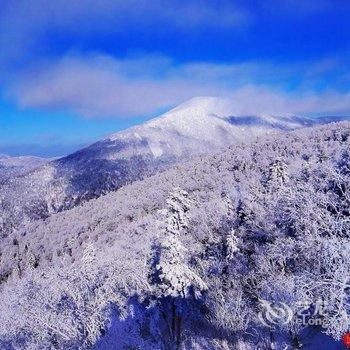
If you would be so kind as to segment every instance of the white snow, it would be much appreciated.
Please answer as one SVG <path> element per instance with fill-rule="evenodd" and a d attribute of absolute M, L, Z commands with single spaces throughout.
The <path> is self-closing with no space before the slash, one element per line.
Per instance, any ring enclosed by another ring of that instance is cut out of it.
<path fill-rule="evenodd" d="M 190 153 L 195 154 L 206 153 L 215 149 L 222 148 L 240 142 L 250 141 L 258 136 L 282 130 L 291 130 L 305 126 L 303 121 L 289 116 L 270 116 L 266 115 L 249 117 L 239 114 L 232 100 L 215 97 L 196 97 L 184 103 L 162 115 L 142 125 L 110 135 L 107 139 L 108 141 L 127 140 L 143 140 L 148 143 L 151 153 L 156 157 L 166 154 L 170 149 L 172 154 L 179 156 Z"/>
<path fill-rule="evenodd" d="M 163 153 L 163 151 L 161 147 L 160 143 L 154 142 L 150 142 L 149 145 L 150 148 L 152 153 L 153 154 L 155 158 L 160 157 Z"/>
<path fill-rule="evenodd" d="M 8 167 L 18 167 L 33 168 L 37 166 L 39 166 L 46 163 L 53 159 L 49 159 L 32 156 L 25 156 L 13 157 L 5 155 L 0 155 L 0 165 L 2 165 Z"/>

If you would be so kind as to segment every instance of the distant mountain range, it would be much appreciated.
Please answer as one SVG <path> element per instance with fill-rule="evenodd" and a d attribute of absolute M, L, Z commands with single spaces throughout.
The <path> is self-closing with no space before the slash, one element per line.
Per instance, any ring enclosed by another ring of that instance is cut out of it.
<path fill-rule="evenodd" d="M 40 159 L 29 157 L 6 161 L 19 170 L 4 181 L 0 187 L 0 202 L 2 209 L 0 220 L 0 233 L 7 234 L 23 222 L 46 217 L 53 213 L 71 208 L 86 200 L 98 197 L 126 184 L 153 174 L 175 163 L 184 161 L 196 156 L 216 151 L 234 144 L 250 142 L 262 135 L 284 132 L 315 125 L 347 119 L 343 117 L 327 117 L 315 119 L 296 116 L 237 116 L 233 114 L 234 106 L 230 100 L 211 97 L 201 97 L 193 99 L 146 123 L 112 135 L 68 156 L 48 162 Z"/>
<path fill-rule="evenodd" d="M 0 182 L 10 177 L 15 176 L 26 173 L 47 163 L 53 160 L 52 158 L 48 159 L 49 158 L 43 158 L 31 156 L 27 156 L 13 157 L 6 155 L 0 153 Z"/>

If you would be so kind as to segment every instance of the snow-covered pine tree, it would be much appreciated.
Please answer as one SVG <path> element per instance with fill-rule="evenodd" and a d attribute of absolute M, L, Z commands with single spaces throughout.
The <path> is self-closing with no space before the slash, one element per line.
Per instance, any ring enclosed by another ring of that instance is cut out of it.
<path fill-rule="evenodd" d="M 165 228 L 162 231 L 159 241 L 156 245 L 152 259 L 152 282 L 155 288 L 156 296 L 161 300 L 170 300 L 171 306 L 171 325 L 171 336 L 173 343 L 175 349 L 179 348 L 181 341 L 181 326 L 182 322 L 181 313 L 177 308 L 175 300 L 189 298 L 200 299 L 202 292 L 208 288 L 203 280 L 190 268 L 187 256 L 187 250 L 182 243 L 180 235 L 182 231 L 188 229 L 188 212 L 190 208 L 190 202 L 187 192 L 179 188 L 175 188 L 170 194 L 167 201 L 166 222 Z"/>
<path fill-rule="evenodd" d="M 32 251 L 30 250 L 28 253 L 28 264 L 31 269 L 35 269 L 38 265 L 38 259 Z"/>
<path fill-rule="evenodd" d="M 96 268 L 96 251 L 94 246 L 91 242 L 87 242 L 84 247 L 83 252 L 82 261 L 82 271 L 85 277 L 86 278 L 90 280 L 95 276 Z"/>
<path fill-rule="evenodd" d="M 180 230 L 188 226 L 188 212 L 191 206 L 191 203 L 188 197 L 188 193 L 180 188 L 175 188 L 171 193 L 170 191 L 167 201 L 167 209 L 166 228 L 166 232 L 174 234 L 176 236 L 179 234 Z"/>
<path fill-rule="evenodd" d="M 206 285 L 198 275 L 189 267 L 186 255 L 187 250 L 181 242 L 179 238 L 173 235 L 168 234 L 159 245 L 160 250 L 159 253 L 159 260 L 155 267 L 158 280 L 157 286 L 161 297 L 186 298 L 194 297 L 196 298 L 200 298 L 202 292 L 206 289 Z"/>
<path fill-rule="evenodd" d="M 271 163 L 269 167 L 268 183 L 271 184 L 275 184 L 280 185 L 284 184 L 288 181 L 289 177 L 287 172 L 287 168 L 286 164 L 282 161 L 278 159 L 277 160 Z"/>
<path fill-rule="evenodd" d="M 227 234 L 226 241 L 226 258 L 229 260 L 233 259 L 233 258 L 237 252 L 238 253 L 240 249 L 239 248 L 238 246 L 239 242 L 234 229 L 233 229 Z"/>

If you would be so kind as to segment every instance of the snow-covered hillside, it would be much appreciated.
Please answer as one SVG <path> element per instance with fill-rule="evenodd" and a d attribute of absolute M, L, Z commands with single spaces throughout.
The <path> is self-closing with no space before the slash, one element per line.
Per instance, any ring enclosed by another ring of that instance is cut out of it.
<path fill-rule="evenodd" d="M 0 155 L 0 182 L 10 177 L 20 175 L 18 174 L 23 174 L 41 166 L 46 163 L 53 159 L 49 159 L 31 156 L 27 156 L 13 157 L 5 155 Z"/>
<path fill-rule="evenodd" d="M 0 345 L 9 344 L 17 349 L 55 348 L 62 349 L 138 349 L 147 350 L 178 349 L 189 350 L 198 349 L 219 350 L 322 349 L 337 349 L 341 346 L 337 340 L 350 328 L 348 283 L 350 279 L 349 208 L 350 175 L 349 162 L 350 122 L 344 122 L 265 137 L 251 144 L 236 145 L 212 155 L 204 156 L 176 166 L 71 209 L 29 224 L 14 235 L 4 238 L 1 246 Z M 328 322 L 322 329 L 298 323 L 298 304 L 307 302 L 314 311 L 320 300 L 325 302 Z M 277 315 L 273 329 L 261 323 L 261 300 L 286 304 L 297 315 L 287 323 Z"/>
<path fill-rule="evenodd" d="M 322 122 L 306 118 L 287 116 L 283 117 L 271 116 L 235 116 L 234 104 L 228 100 L 210 97 L 194 98 L 157 118 L 146 123 L 112 135 L 73 154 L 51 162 L 24 175 L 8 180 L 0 186 L 0 232 L 4 235 L 8 234 L 21 223 L 49 216 L 53 213 L 71 208 L 82 202 L 120 188 L 126 184 L 153 174 L 175 163 L 184 161 L 194 156 L 204 154 L 242 142 L 250 142 L 258 136 L 293 130 Z"/>

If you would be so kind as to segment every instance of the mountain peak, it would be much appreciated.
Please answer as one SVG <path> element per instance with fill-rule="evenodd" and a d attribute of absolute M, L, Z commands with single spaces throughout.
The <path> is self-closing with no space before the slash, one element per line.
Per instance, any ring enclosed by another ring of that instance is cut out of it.
<path fill-rule="evenodd" d="M 215 109 L 216 112 L 217 107 L 227 107 L 231 105 L 231 101 L 228 99 L 220 97 L 212 96 L 198 96 L 190 99 L 182 103 L 178 106 L 171 110 L 169 113 L 173 111 L 180 110 L 182 110 L 192 108 L 197 108 L 205 110 L 210 110 Z"/>
<path fill-rule="evenodd" d="M 201 96 L 190 99 L 160 116 L 143 124 L 112 135 L 105 140 L 109 142 L 120 142 L 124 145 L 132 145 L 134 150 L 137 144 L 143 153 L 150 151 L 155 158 L 166 155 L 180 157 L 187 154 L 196 155 L 208 152 L 240 142 L 248 142 L 261 135 L 295 129 L 306 125 L 305 118 L 242 115 L 238 111 L 235 101 L 227 98 L 208 96 Z"/>
<path fill-rule="evenodd" d="M 194 118 L 200 118 L 204 116 L 213 115 L 227 116 L 231 113 L 232 109 L 232 104 L 230 100 L 224 98 L 208 96 L 201 96 L 199 97 L 195 97 L 181 104 L 174 108 L 157 118 L 150 121 L 150 123 L 158 123 L 158 121 L 162 121 L 162 122 L 166 119 L 190 119 L 194 122 Z"/>

